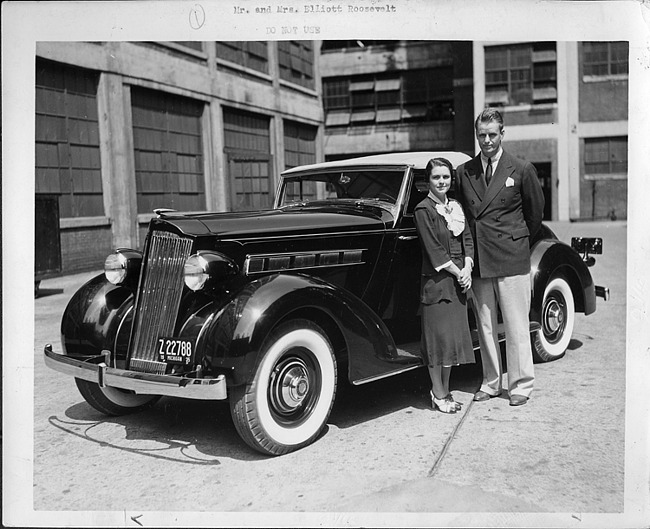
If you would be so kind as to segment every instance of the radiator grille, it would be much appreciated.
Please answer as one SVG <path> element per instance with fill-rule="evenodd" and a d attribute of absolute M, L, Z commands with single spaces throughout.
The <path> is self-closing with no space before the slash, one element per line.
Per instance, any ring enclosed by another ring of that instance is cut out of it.
<path fill-rule="evenodd" d="M 190 254 L 192 241 L 174 234 L 165 232 L 154 232 L 151 237 L 145 265 L 136 302 L 135 319 L 130 351 L 130 370 L 160 374 L 165 374 L 166 364 L 158 360 L 158 337 L 172 337 L 177 316 L 184 282 L 183 275 L 185 262 Z"/>

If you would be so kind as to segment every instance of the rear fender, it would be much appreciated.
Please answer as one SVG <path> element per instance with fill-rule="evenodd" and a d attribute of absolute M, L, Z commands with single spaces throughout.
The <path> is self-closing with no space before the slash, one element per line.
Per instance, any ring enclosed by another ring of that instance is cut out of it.
<path fill-rule="evenodd" d="M 593 313 L 596 309 L 596 299 L 594 282 L 588 268 L 577 253 L 568 245 L 560 241 L 547 239 L 540 241 L 534 245 L 531 251 L 531 273 L 532 293 L 530 318 L 534 321 L 540 321 L 542 304 L 545 288 L 549 281 L 556 275 L 563 275 L 571 287 L 577 312 L 583 312 L 587 315 Z"/>
<path fill-rule="evenodd" d="M 206 321 L 196 349 L 213 368 L 230 371 L 232 385 L 250 382 L 254 375 L 259 354 L 269 333 L 280 323 L 305 310 L 320 311 L 336 324 L 345 342 L 349 362 L 350 380 L 364 378 L 376 373 L 368 373 L 377 362 L 395 355 L 396 348 L 392 338 L 382 321 L 359 299 L 328 283 L 303 275 L 277 274 L 258 279 L 248 284 Z M 354 349 L 354 358 L 348 354 Z"/>

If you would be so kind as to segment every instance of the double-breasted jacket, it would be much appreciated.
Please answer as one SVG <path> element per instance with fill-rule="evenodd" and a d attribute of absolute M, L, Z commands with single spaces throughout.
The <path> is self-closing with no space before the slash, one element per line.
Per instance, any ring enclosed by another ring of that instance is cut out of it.
<path fill-rule="evenodd" d="M 456 197 L 462 204 L 475 243 L 474 274 L 483 278 L 511 276 L 530 273 L 530 257 L 529 238 L 533 236 L 541 226 L 544 208 L 544 196 L 534 166 L 503 151 L 489 185 L 486 187 L 480 155 L 458 167 L 456 177 Z"/>

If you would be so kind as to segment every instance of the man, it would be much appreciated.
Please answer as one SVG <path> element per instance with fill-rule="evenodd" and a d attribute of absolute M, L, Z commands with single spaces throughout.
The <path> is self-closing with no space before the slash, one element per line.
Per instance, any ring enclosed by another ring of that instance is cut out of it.
<path fill-rule="evenodd" d="M 544 197 L 534 166 L 505 152 L 501 145 L 504 134 L 503 118 L 496 109 L 488 108 L 479 114 L 475 122 L 475 133 L 481 151 L 479 155 L 459 167 L 457 171 L 457 198 L 462 202 L 475 244 L 475 255 L 473 289 L 476 305 L 479 340 L 483 369 L 483 379 L 481 387 L 474 397 L 474 401 L 486 401 L 501 394 L 502 365 L 498 340 L 497 313 L 501 309 L 505 329 L 508 388 L 511 406 L 520 406 L 527 402 L 533 389 L 534 373 L 528 319 L 531 297 L 529 240 L 540 228 L 544 207 Z"/>

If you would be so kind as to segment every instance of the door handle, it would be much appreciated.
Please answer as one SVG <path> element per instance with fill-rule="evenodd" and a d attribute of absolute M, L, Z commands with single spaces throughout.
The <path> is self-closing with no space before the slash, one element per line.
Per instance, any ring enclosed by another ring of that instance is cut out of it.
<path fill-rule="evenodd" d="M 417 239 L 417 237 L 416 235 L 408 236 L 402 235 L 398 237 L 398 240 L 403 241 L 405 241 Z"/>

